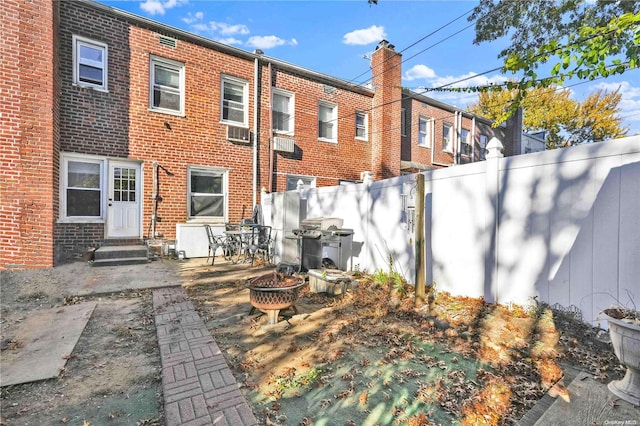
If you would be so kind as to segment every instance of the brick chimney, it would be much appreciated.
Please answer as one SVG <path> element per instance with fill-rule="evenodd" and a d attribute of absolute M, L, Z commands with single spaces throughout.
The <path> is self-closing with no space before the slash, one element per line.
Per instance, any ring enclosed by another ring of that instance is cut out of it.
<path fill-rule="evenodd" d="M 401 98 L 402 94 L 401 83 L 401 54 L 394 51 L 394 46 L 386 40 L 382 40 L 378 45 L 372 56 L 371 62 L 373 87 L 375 91 L 372 113 L 372 156 L 371 160 L 373 176 L 376 180 L 399 176 L 400 172 L 401 150 Z"/>

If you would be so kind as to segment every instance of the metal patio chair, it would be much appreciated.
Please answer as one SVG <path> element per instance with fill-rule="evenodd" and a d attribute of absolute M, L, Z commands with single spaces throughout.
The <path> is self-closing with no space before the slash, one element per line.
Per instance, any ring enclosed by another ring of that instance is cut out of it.
<path fill-rule="evenodd" d="M 214 265 L 217 249 L 220 248 L 223 250 L 223 254 L 226 259 L 226 254 L 228 251 L 227 240 L 224 235 L 214 235 L 213 231 L 210 225 L 206 224 L 204 226 L 207 234 L 208 240 L 208 253 L 207 264 L 210 257 L 212 260 L 212 266 Z"/>

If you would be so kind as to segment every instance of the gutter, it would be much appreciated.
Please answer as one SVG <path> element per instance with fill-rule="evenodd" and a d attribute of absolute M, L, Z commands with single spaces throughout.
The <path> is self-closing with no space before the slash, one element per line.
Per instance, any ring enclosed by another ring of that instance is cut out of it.
<path fill-rule="evenodd" d="M 253 135 L 253 142 L 252 175 L 252 207 L 255 208 L 257 201 L 257 184 L 258 142 L 259 144 L 258 129 L 259 103 L 258 86 L 259 60 L 257 54 L 254 61 L 254 102 Z"/>

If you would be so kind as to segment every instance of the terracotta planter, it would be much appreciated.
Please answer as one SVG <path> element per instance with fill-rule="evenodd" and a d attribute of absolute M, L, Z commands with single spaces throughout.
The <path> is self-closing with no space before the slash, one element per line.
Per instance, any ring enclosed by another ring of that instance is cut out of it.
<path fill-rule="evenodd" d="M 623 379 L 610 382 L 607 387 L 614 395 L 634 405 L 640 405 L 640 326 L 618 319 L 612 317 L 607 315 L 607 320 L 609 324 L 609 330 L 611 339 L 615 354 L 623 365 L 627 368 L 626 374 Z"/>

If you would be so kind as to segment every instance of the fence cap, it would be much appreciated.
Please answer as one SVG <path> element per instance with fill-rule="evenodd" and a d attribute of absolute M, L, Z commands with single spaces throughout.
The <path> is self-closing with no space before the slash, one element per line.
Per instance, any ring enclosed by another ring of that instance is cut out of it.
<path fill-rule="evenodd" d="M 503 157 L 503 149 L 504 147 L 500 140 L 496 137 L 492 137 L 488 143 L 486 147 L 487 153 L 485 158 L 499 158 Z"/>

